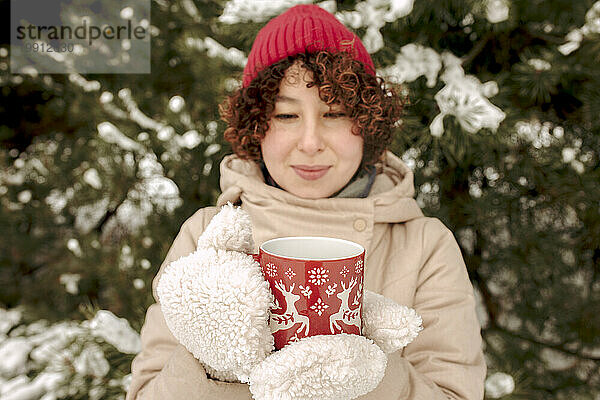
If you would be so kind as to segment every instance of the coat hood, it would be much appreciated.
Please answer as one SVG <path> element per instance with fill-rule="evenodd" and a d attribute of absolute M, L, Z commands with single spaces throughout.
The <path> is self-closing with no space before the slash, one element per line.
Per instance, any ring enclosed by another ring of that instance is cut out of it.
<path fill-rule="evenodd" d="M 244 203 L 249 202 L 257 204 L 270 205 L 281 202 L 304 209 L 337 212 L 350 212 L 354 209 L 361 209 L 370 208 L 373 212 L 373 223 L 398 223 L 424 216 L 413 197 L 415 193 L 412 172 L 397 156 L 388 151 L 383 161 L 377 164 L 377 175 L 368 197 L 364 198 L 341 198 L 303 199 L 285 191 L 266 184 L 259 166 L 255 162 L 240 159 L 237 155 L 227 155 L 220 164 L 221 177 L 220 182 L 222 193 L 216 202 L 219 207 L 229 202 L 236 203 L 240 200 Z"/>

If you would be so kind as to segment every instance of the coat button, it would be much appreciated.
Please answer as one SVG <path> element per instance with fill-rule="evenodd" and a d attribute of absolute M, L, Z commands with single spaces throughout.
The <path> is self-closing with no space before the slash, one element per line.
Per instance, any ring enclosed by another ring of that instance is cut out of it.
<path fill-rule="evenodd" d="M 367 225 L 367 224 L 365 220 L 361 218 L 359 218 L 355 220 L 353 225 L 355 230 L 360 232 L 364 231 Z"/>

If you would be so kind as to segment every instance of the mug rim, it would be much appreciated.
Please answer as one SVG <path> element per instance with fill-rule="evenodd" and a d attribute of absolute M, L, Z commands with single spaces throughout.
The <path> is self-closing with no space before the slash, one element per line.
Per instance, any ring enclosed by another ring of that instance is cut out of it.
<path fill-rule="evenodd" d="M 351 259 L 358 257 L 365 253 L 365 248 L 358 243 L 349 240 L 324 236 L 289 236 L 287 237 L 280 237 L 268 240 L 262 243 L 259 247 L 259 251 L 269 255 L 275 257 L 293 260 L 310 261 L 340 261 L 344 260 Z M 339 242 L 356 246 L 360 249 L 358 252 L 349 256 L 335 258 L 319 259 L 304 257 L 295 257 L 283 255 L 275 254 L 264 249 L 263 246 L 270 243 L 280 241 L 286 241 L 293 239 L 325 239 L 329 241 Z"/>

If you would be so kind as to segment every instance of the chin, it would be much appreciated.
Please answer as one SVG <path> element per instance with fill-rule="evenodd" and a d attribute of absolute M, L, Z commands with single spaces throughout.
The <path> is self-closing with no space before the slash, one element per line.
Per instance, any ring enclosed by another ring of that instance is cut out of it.
<path fill-rule="evenodd" d="M 294 192 L 291 193 L 295 195 L 298 197 L 305 199 L 318 199 L 325 198 L 329 197 L 329 195 L 317 193 L 292 193 Z"/>
<path fill-rule="evenodd" d="M 293 194 L 298 197 L 306 199 L 317 199 L 326 198 L 330 196 L 335 192 L 324 191 L 322 190 L 286 190 L 289 192 Z"/>

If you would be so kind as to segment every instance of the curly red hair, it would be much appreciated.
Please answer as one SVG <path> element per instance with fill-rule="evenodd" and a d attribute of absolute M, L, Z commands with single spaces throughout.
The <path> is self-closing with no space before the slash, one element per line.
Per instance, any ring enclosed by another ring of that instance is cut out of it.
<path fill-rule="evenodd" d="M 298 62 L 301 66 L 312 73 L 312 82 L 307 82 L 308 87 L 317 86 L 321 100 L 328 104 L 341 104 L 348 113 L 348 117 L 353 121 L 353 134 L 362 136 L 364 142 L 361 168 L 372 166 L 380 159 L 392 140 L 394 130 L 400 118 L 404 101 L 393 88 L 386 87 L 383 79 L 369 73 L 361 63 L 345 52 L 332 53 L 327 51 L 316 53 L 302 53 L 288 57 L 259 72 L 258 76 L 246 87 L 241 88 L 226 98 L 219 108 L 221 117 L 228 125 L 223 137 L 232 145 L 233 150 L 241 159 L 261 161 L 261 142 L 269 128 L 269 122 L 275 106 L 275 99 L 279 91 L 280 83 L 289 67 Z"/>

